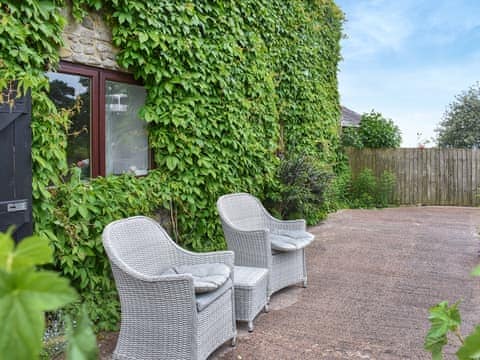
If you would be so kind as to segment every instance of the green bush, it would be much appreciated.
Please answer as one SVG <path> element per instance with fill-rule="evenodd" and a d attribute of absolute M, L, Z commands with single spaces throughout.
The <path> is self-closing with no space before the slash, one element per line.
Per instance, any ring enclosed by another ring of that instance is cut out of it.
<path fill-rule="evenodd" d="M 354 127 L 345 127 L 347 128 L 342 128 L 340 140 L 341 140 L 341 145 L 344 147 L 351 147 L 359 149 L 363 148 L 364 146 L 360 137 L 359 130 L 358 128 Z"/>
<path fill-rule="evenodd" d="M 392 120 L 384 118 L 382 114 L 374 111 L 363 115 L 361 121 L 358 131 L 358 136 L 363 147 L 368 148 L 396 148 L 400 146 L 401 142 L 401 132 L 397 125 L 394 124 Z"/>
<path fill-rule="evenodd" d="M 351 180 L 351 184 L 349 185 L 350 191 L 348 198 L 349 205 L 353 208 L 369 208 L 376 207 L 380 208 L 388 206 L 391 202 L 393 192 L 396 181 L 395 177 L 390 171 L 384 171 L 382 175 L 377 179 L 371 169 L 366 168 L 356 177 Z"/>
<path fill-rule="evenodd" d="M 332 176 L 331 172 L 327 171 L 319 166 L 315 161 L 304 155 L 296 155 L 289 159 L 286 159 L 281 162 L 278 172 L 278 176 L 281 184 L 280 189 L 280 200 L 278 205 L 280 216 L 284 218 L 294 219 L 305 218 L 309 224 L 315 224 L 326 215 L 324 210 L 325 194 Z"/>

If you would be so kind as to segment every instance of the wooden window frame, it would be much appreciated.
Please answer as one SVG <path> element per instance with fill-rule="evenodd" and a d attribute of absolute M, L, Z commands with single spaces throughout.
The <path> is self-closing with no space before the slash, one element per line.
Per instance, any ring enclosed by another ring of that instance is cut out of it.
<path fill-rule="evenodd" d="M 57 72 L 62 73 L 87 77 L 91 79 L 91 101 L 90 108 L 91 112 L 90 137 L 90 157 L 91 177 L 106 176 L 106 122 L 105 118 L 106 112 L 105 107 L 106 97 L 106 81 L 113 81 L 143 86 L 142 83 L 134 79 L 132 75 L 125 73 L 63 61 L 61 61 Z M 148 151 L 148 161 L 149 169 L 152 168 L 152 160 L 151 151 Z"/>

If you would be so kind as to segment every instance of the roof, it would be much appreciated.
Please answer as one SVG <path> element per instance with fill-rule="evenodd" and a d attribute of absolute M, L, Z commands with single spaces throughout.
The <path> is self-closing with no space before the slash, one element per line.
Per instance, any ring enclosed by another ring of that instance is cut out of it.
<path fill-rule="evenodd" d="M 344 106 L 341 106 L 342 115 L 341 120 L 341 126 L 344 127 L 356 127 L 360 126 L 361 116 L 360 114 Z"/>

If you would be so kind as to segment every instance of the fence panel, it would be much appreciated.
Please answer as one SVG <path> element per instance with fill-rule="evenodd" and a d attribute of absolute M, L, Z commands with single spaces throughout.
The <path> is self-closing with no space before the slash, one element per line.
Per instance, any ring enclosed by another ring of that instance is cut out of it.
<path fill-rule="evenodd" d="M 476 149 L 400 148 L 402 149 L 348 149 L 349 162 L 354 178 L 365 168 L 370 168 L 378 177 L 385 170 L 391 171 L 396 177 L 397 182 L 394 190 L 393 199 L 400 204 L 410 205 L 414 204 L 437 205 L 476 206 L 480 204 L 479 196 L 480 176 L 480 150 Z"/>

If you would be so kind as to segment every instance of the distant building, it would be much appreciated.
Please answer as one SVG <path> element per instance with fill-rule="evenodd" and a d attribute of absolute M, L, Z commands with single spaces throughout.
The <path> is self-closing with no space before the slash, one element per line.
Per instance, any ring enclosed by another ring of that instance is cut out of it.
<path fill-rule="evenodd" d="M 361 118 L 361 114 L 358 113 L 344 106 L 341 106 L 342 115 L 341 120 L 341 127 L 358 127 L 360 126 Z"/>

